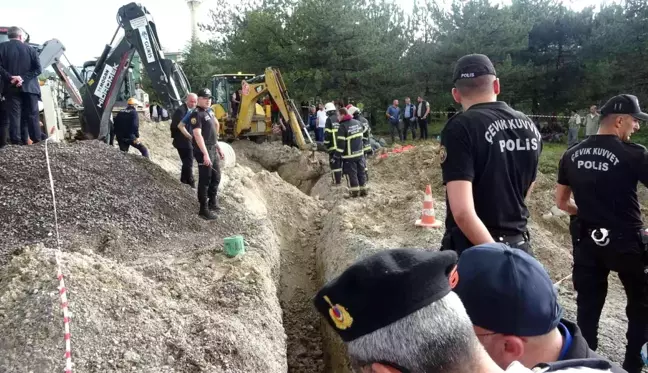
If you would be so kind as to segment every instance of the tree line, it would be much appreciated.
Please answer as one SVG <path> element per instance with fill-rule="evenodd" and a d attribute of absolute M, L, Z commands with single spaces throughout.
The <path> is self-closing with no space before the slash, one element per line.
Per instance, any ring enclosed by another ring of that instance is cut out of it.
<path fill-rule="evenodd" d="M 192 87 L 210 86 L 211 75 L 218 73 L 261 73 L 266 66 L 273 66 L 281 70 L 292 98 L 296 100 L 326 101 L 334 99 L 352 99 L 377 113 L 384 111 L 394 98 L 425 96 L 435 110 L 444 110 L 453 103 L 450 93 L 452 69 L 457 58 L 469 53 L 487 54 L 494 63 L 502 85 L 500 99 L 529 114 L 565 114 L 571 109 L 582 111 L 593 104 L 601 105 L 610 97 L 622 92 L 633 93 L 644 103 L 648 101 L 648 66 L 644 64 L 648 46 L 648 0 L 631 0 L 574 11 L 555 0 L 513 0 L 509 6 L 498 5 L 486 0 L 454 1 L 448 9 L 431 0 L 417 0 L 408 13 L 388 0 L 244 0 L 235 4 L 210 10 L 211 21 L 199 26 L 211 35 L 209 43 L 193 42 L 186 48 L 182 64 Z"/>

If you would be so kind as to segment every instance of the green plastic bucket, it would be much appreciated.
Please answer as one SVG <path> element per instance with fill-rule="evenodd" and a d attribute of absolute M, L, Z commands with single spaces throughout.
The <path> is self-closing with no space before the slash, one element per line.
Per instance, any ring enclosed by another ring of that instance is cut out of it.
<path fill-rule="evenodd" d="M 233 237 L 228 237 L 224 239 L 224 250 L 226 255 L 231 258 L 236 256 L 245 252 L 244 240 L 242 236 L 231 236 Z"/>

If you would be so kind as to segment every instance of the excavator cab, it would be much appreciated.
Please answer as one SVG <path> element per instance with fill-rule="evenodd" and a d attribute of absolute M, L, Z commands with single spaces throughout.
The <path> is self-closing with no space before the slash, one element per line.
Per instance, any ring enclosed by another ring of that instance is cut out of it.
<path fill-rule="evenodd" d="M 279 124 L 290 128 L 294 135 L 296 143 L 300 149 L 311 150 L 315 145 L 306 129 L 298 109 L 288 95 L 287 89 L 280 72 L 277 68 L 268 67 L 262 75 L 254 76 L 250 74 L 222 74 L 214 75 L 212 79 L 212 91 L 214 95 L 213 109 L 220 124 L 220 136 L 227 141 L 245 137 L 258 142 L 264 140 L 272 134 L 272 125 L 269 113 L 259 102 L 267 95 L 276 105 L 280 113 Z M 231 95 L 239 89 L 239 83 L 241 91 L 241 100 L 236 113 L 231 113 Z"/>
<path fill-rule="evenodd" d="M 237 90 L 241 89 L 242 82 L 253 78 L 255 74 L 244 74 L 240 72 L 236 74 L 219 74 L 213 76 L 212 85 L 212 93 L 214 96 L 212 100 L 212 108 L 215 114 L 220 123 L 225 123 L 226 120 L 235 118 L 238 116 L 238 112 L 234 113 L 232 111 L 232 96 Z"/>

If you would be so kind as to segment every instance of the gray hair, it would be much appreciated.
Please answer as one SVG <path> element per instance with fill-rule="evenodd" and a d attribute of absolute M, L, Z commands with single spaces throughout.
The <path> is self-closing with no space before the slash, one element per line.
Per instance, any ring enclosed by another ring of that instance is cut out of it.
<path fill-rule="evenodd" d="M 13 26 L 11 27 L 9 27 L 7 33 L 9 39 L 16 39 L 23 35 L 23 31 L 19 27 Z"/>
<path fill-rule="evenodd" d="M 460 299 L 453 291 L 443 298 L 387 326 L 352 341 L 347 344 L 349 355 L 353 366 L 357 369 L 375 362 L 385 362 L 394 364 L 407 369 L 414 373 L 437 373 L 464 372 L 472 370 L 479 343 L 475 335 L 471 322 Z"/>

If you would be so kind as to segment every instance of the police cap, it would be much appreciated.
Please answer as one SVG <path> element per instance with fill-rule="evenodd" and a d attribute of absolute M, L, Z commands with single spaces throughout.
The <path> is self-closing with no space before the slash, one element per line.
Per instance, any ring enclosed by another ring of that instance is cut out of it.
<path fill-rule="evenodd" d="M 637 97 L 633 95 L 626 94 L 622 94 L 613 97 L 605 103 L 600 112 L 602 117 L 613 114 L 625 114 L 630 115 L 639 120 L 644 121 L 648 121 L 648 114 L 642 112 Z"/>
<path fill-rule="evenodd" d="M 206 88 L 203 88 L 198 91 L 197 96 L 203 98 L 212 98 L 212 94 L 210 89 Z"/>
<path fill-rule="evenodd" d="M 460 298 L 473 324 L 496 333 L 519 336 L 538 336 L 546 334 L 558 326 L 562 313 L 558 300 L 557 293 L 549 276 L 542 264 L 521 249 L 513 249 L 502 243 L 489 243 L 470 248 L 463 252 L 458 263 L 458 271 L 459 281 L 454 291 Z"/>
<path fill-rule="evenodd" d="M 456 270 L 457 254 L 453 251 L 428 251 L 420 249 L 393 249 L 382 251 L 360 260 L 349 267 L 338 277 L 326 284 L 316 295 L 313 301 L 316 308 L 346 343 L 380 329 L 425 307 L 447 295 L 456 281 Z"/>
<path fill-rule="evenodd" d="M 478 77 L 484 75 L 496 75 L 495 69 L 491 61 L 486 55 L 480 54 L 471 54 L 461 57 L 457 62 L 454 70 L 453 79 L 453 83 L 460 79 L 469 79 Z"/>

